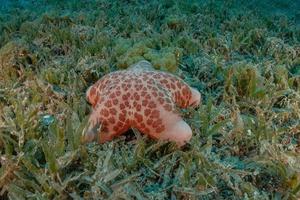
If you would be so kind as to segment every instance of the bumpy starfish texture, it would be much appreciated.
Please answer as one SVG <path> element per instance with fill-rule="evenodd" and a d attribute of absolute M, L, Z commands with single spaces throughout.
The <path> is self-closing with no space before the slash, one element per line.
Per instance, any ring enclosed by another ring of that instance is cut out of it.
<path fill-rule="evenodd" d="M 200 92 L 190 87 L 181 79 L 169 73 L 154 70 L 149 62 L 145 61 L 141 61 L 126 70 L 122 70 L 110 73 L 104 76 L 88 89 L 86 96 L 93 108 L 89 121 L 89 126 L 86 131 L 84 137 L 85 142 L 95 141 L 96 140 L 101 143 L 108 141 L 132 128 L 136 128 L 141 132 L 148 135 L 153 138 L 164 140 L 174 141 L 180 146 L 189 141 L 192 135 L 192 131 L 188 124 L 180 117 L 177 107 L 186 108 L 189 106 L 195 106 L 199 105 L 201 98 Z"/>

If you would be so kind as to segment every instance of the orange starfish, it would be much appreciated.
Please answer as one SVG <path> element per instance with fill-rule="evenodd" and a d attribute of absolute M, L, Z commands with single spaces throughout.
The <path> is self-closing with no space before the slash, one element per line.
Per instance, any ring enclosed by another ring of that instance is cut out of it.
<path fill-rule="evenodd" d="M 86 95 L 89 102 L 92 106 L 93 110 L 89 119 L 89 126 L 85 132 L 84 141 L 87 142 L 98 140 L 99 144 L 109 141 L 125 132 L 131 128 L 136 128 L 141 132 L 148 135 L 152 138 L 163 140 L 175 141 L 180 146 L 189 141 L 192 135 L 192 131 L 190 127 L 180 116 L 175 106 L 186 108 L 189 106 L 196 106 L 200 104 L 201 96 L 197 90 L 190 87 L 181 79 L 171 74 L 165 72 L 154 70 L 151 64 L 147 61 L 143 60 L 125 70 L 116 71 L 106 75 L 89 88 Z"/>

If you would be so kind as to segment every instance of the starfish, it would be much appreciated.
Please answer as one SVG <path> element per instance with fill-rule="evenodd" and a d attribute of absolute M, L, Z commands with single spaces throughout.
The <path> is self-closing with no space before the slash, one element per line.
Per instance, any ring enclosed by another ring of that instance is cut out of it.
<path fill-rule="evenodd" d="M 190 127 L 181 117 L 177 108 L 186 108 L 190 106 L 194 107 L 199 105 L 201 100 L 201 95 L 197 90 L 191 87 L 180 78 L 170 73 L 155 70 L 148 61 L 143 60 L 131 66 L 126 70 L 121 70 L 110 73 L 104 76 L 88 89 L 86 95 L 87 100 L 91 105 L 93 109 L 89 119 L 89 126 L 84 132 L 83 142 L 97 141 L 103 143 L 111 140 L 115 137 L 121 135 L 131 128 L 135 128 L 144 134 L 148 134 L 151 138 L 176 142 L 178 146 L 182 146 L 192 138 L 192 131 Z"/>

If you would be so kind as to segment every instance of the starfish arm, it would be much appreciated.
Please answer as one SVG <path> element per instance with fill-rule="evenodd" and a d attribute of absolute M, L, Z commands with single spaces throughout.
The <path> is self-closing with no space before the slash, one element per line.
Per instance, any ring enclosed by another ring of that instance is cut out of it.
<path fill-rule="evenodd" d="M 89 125 L 85 132 L 84 137 L 84 141 L 89 142 L 94 141 L 98 141 L 99 143 L 103 143 L 111 140 L 115 137 L 120 135 L 128 130 L 130 127 L 129 121 L 124 113 L 116 107 L 115 107 L 108 105 L 111 101 L 110 99 L 106 99 L 103 103 L 97 105 L 90 116 L 88 123 Z"/>
<path fill-rule="evenodd" d="M 86 94 L 86 100 L 94 107 L 97 101 L 97 95 L 98 97 L 97 91 L 98 93 L 97 88 L 95 85 L 94 83 L 94 85 L 90 86 L 87 91 Z"/>
<path fill-rule="evenodd" d="M 192 131 L 190 127 L 185 121 L 180 118 L 172 122 L 172 125 L 166 127 L 166 130 L 162 132 L 159 139 L 164 140 L 176 142 L 177 146 L 181 147 L 182 146 L 189 142 L 192 136 Z"/>
<path fill-rule="evenodd" d="M 91 107 L 95 107 L 100 99 L 101 96 L 104 96 L 102 95 L 101 94 L 103 89 L 104 89 L 103 86 L 107 81 L 108 83 L 108 75 L 106 75 L 96 82 L 96 83 L 89 87 L 86 93 L 86 98 L 88 102 L 93 106 Z"/>
<path fill-rule="evenodd" d="M 191 87 L 191 89 L 190 87 L 192 94 L 191 92 L 191 96 L 190 100 L 189 105 L 195 107 L 200 105 L 201 103 L 201 96 L 200 92 L 196 89 Z"/>
<path fill-rule="evenodd" d="M 89 87 L 86 93 L 86 98 L 89 103 L 94 107 L 100 102 L 101 102 L 106 98 L 106 94 L 110 92 L 114 87 L 117 84 L 121 81 L 122 77 L 120 71 L 116 71 L 109 74 L 104 75 L 101 79 L 99 79 L 96 83 Z"/>
<path fill-rule="evenodd" d="M 148 135 L 152 138 L 156 139 L 176 142 L 178 146 L 182 146 L 191 139 L 192 133 L 191 129 L 187 123 L 183 121 L 179 114 L 175 110 L 175 105 L 171 102 L 165 101 L 161 104 L 158 99 L 152 98 L 154 104 L 150 106 L 150 104 L 144 109 L 142 113 L 135 112 L 133 122 L 133 127 L 136 128 L 143 133 Z"/>
<path fill-rule="evenodd" d="M 186 108 L 194 104 L 195 100 L 200 97 L 199 96 L 200 93 L 196 90 L 192 88 L 185 82 L 180 78 L 172 74 L 164 72 L 158 72 L 153 75 L 154 79 L 158 79 L 159 83 L 170 92 L 173 100 L 176 104 L 178 106 L 181 108 Z M 200 101 L 196 101 L 197 104 Z"/>

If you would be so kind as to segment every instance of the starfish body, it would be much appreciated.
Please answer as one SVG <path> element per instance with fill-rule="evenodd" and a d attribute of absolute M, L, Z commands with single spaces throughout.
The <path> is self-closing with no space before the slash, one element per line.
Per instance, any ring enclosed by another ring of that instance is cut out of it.
<path fill-rule="evenodd" d="M 87 90 L 87 100 L 91 103 L 93 110 L 89 119 L 89 125 L 84 139 L 86 142 L 97 140 L 101 143 L 112 140 L 115 137 L 122 134 L 131 128 L 135 128 L 144 134 L 148 134 L 151 138 L 174 141 L 180 146 L 189 141 L 192 135 L 191 127 L 180 117 L 177 107 L 186 108 L 189 106 L 195 106 L 199 105 L 201 98 L 200 92 L 190 87 L 181 79 L 169 73 L 154 70 L 149 62 L 145 61 L 141 61 L 126 70 L 122 70 L 110 73 L 104 76 Z"/>

